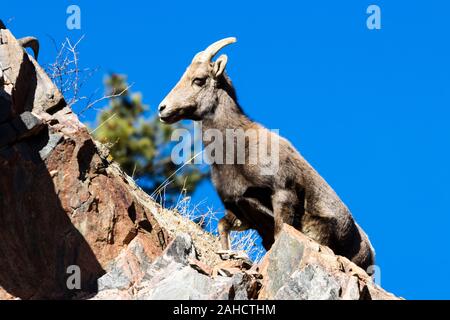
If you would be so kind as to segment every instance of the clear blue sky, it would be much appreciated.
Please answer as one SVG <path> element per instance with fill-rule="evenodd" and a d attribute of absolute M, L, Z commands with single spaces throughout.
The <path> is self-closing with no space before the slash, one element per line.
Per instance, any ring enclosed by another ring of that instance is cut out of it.
<path fill-rule="evenodd" d="M 450 256 L 449 252 L 450 200 L 450 53 L 448 16 L 450 12 L 450 1 L 322 1 L 211 1 L 129 1 L 11 1 L 2 8 L 1 19 L 15 18 L 9 24 L 16 36 L 35 35 L 41 39 L 43 64 L 56 56 L 49 35 L 60 42 L 67 36 L 76 40 L 82 33 L 86 36 L 80 47 L 82 66 L 102 68 L 85 86 L 85 93 L 101 88 L 103 74 L 112 71 L 127 74 L 135 89 L 142 92 L 146 103 L 154 109 L 177 80 L 195 53 L 214 41 L 227 36 L 236 36 L 239 42 L 224 51 L 229 55 L 228 72 L 235 84 L 242 107 L 253 118 L 272 129 L 279 128 L 282 135 L 288 138 L 335 189 L 370 236 L 377 253 L 377 261 L 382 271 L 382 286 L 396 294 L 411 299 L 450 298 Z M 82 31 L 71 31 L 66 28 L 66 7 L 74 2 L 82 9 Z M 366 27 L 366 7 L 373 3 L 379 5 L 382 11 L 382 30 L 370 32 Z M 196 196 L 199 201 L 205 198 L 213 206 L 220 209 L 220 203 L 210 185 L 204 185 Z M 93 121 L 92 112 L 82 121 Z"/>

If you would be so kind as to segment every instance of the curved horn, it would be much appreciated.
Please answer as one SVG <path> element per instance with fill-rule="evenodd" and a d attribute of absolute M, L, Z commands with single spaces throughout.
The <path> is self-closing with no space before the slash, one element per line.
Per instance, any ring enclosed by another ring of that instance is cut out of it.
<path fill-rule="evenodd" d="M 238 40 L 234 37 L 230 37 L 218 41 L 212 44 L 206 49 L 198 54 L 195 58 L 200 60 L 203 61 L 209 61 L 223 48 L 228 45 L 236 42 Z"/>
<path fill-rule="evenodd" d="M 31 48 L 34 54 L 36 60 L 37 60 L 39 52 L 39 40 L 34 37 L 25 37 L 18 40 L 19 44 L 24 48 Z"/>

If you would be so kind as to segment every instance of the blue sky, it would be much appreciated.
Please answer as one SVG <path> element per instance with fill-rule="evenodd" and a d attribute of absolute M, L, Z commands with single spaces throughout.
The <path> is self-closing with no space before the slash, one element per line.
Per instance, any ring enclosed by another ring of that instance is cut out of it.
<path fill-rule="evenodd" d="M 377 253 L 377 263 L 381 266 L 383 287 L 408 299 L 450 298 L 450 261 L 449 248 L 450 150 L 450 55 L 448 15 L 450 11 L 450 2 L 446 1 L 279 1 L 194 1 L 128 1 L 46 1 L 10 2 L 2 8 L 2 18 L 5 22 L 12 18 L 9 25 L 17 37 L 33 34 L 41 39 L 41 63 L 53 61 L 55 53 L 50 36 L 61 43 L 66 36 L 75 40 L 84 34 L 85 38 L 80 46 L 81 62 L 84 67 L 100 67 L 100 71 L 85 85 L 85 92 L 101 91 L 103 75 L 110 72 L 126 73 L 134 89 L 143 93 L 145 103 L 154 109 L 178 79 L 195 54 L 213 41 L 229 36 L 237 36 L 238 43 L 225 49 L 229 57 L 228 72 L 236 87 L 241 104 L 248 115 L 271 129 L 280 129 L 280 133 L 289 139 L 334 188 L 369 235 Z M 382 30 L 371 31 L 366 28 L 366 8 L 371 4 L 380 5 L 382 14 Z M 79 32 L 66 29 L 66 7 L 77 3 L 81 9 L 82 28 Z M 196 202 L 205 199 L 212 207 L 221 208 L 220 202 L 210 184 L 204 184 L 195 196 Z M 95 115 L 91 111 L 82 121 L 92 121 Z"/>

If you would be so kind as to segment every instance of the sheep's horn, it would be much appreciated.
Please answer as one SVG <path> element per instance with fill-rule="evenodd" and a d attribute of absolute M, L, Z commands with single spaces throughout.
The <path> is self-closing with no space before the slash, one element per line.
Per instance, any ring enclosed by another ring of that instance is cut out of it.
<path fill-rule="evenodd" d="M 223 48 L 228 45 L 236 42 L 238 40 L 234 37 L 230 37 L 218 41 L 210 45 L 208 48 L 196 55 L 195 59 L 203 61 L 211 61 L 212 58 Z"/>
<path fill-rule="evenodd" d="M 34 54 L 36 60 L 37 60 L 39 52 L 39 40 L 34 37 L 25 37 L 18 40 L 19 44 L 24 48 L 31 48 Z"/>

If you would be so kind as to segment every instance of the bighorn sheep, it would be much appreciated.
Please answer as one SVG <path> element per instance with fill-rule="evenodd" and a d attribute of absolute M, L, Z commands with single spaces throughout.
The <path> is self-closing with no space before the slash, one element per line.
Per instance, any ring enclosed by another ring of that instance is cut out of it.
<path fill-rule="evenodd" d="M 183 119 L 202 121 L 203 128 L 220 130 L 225 137 L 227 129 L 255 129 L 263 132 L 270 137 L 279 139 L 279 169 L 275 175 L 262 175 L 257 165 L 243 164 L 212 164 L 211 173 L 213 182 L 224 204 L 226 211 L 225 217 L 220 220 L 218 227 L 222 245 L 225 250 L 230 250 L 229 232 L 233 230 L 241 231 L 251 228 L 256 229 L 262 238 L 264 247 L 268 249 L 277 237 L 284 223 L 291 225 L 321 244 L 329 247 L 337 254 L 345 256 L 364 269 L 374 264 L 374 252 L 367 236 L 354 220 L 349 210 L 334 191 L 288 141 L 249 119 L 243 112 L 237 101 L 235 90 L 225 71 L 227 56 L 222 54 L 215 62 L 211 59 L 224 47 L 235 42 L 236 38 L 226 38 L 212 44 L 205 50 L 196 55 L 180 80 L 160 104 L 158 113 L 162 122 L 173 123 Z M 203 140 L 205 145 L 211 142 Z"/>

